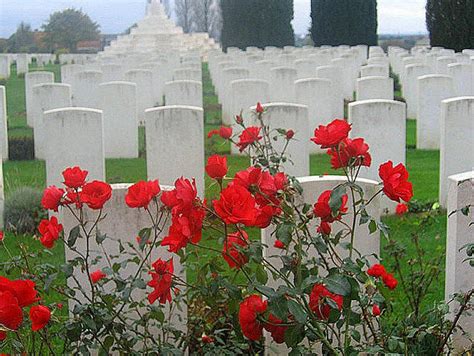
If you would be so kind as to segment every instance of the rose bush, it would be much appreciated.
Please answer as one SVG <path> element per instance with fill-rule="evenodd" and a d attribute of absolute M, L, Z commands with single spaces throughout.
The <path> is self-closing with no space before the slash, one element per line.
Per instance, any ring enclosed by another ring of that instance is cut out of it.
<path fill-rule="evenodd" d="M 97 349 L 102 355 L 114 352 L 129 354 L 181 354 L 185 351 L 201 354 L 254 354 L 262 351 L 264 337 L 275 344 L 285 344 L 295 354 L 348 354 L 404 353 L 411 347 L 402 331 L 396 333 L 383 327 L 380 319 L 391 313 L 391 299 L 400 285 L 393 272 L 374 256 L 363 256 L 355 247 L 357 227 L 386 234 L 386 226 L 368 213 L 368 208 L 377 197 L 384 195 L 395 202 L 410 201 L 414 192 L 404 165 L 388 161 L 379 167 L 381 184 L 374 196 L 366 196 L 358 183 L 359 168 L 372 166 L 369 144 L 362 138 L 348 138 L 352 126 L 340 118 L 317 128 L 311 141 L 327 151 L 333 168 L 343 171 L 347 181 L 313 198 L 312 204 L 301 203 L 302 188 L 297 179 L 285 174 L 281 164 L 287 162 L 286 149 L 299 135 L 292 130 L 271 130 L 264 123 L 265 108 L 258 103 L 255 114 L 258 121 L 248 128 L 240 116 L 235 120 L 242 129 L 237 137 L 229 127 L 214 131 L 208 136 L 219 135 L 250 155 L 251 166 L 229 178 L 226 157 L 214 155 L 207 160 L 206 172 L 219 188 L 219 194 L 208 201 L 199 196 L 192 176 L 178 179 L 172 190 L 162 191 L 158 181 L 139 182 L 129 187 L 124 203 L 131 209 L 137 209 L 148 218 L 149 225 L 126 241 L 101 233 L 101 226 L 107 218 L 103 209 L 112 197 L 112 187 L 104 182 L 87 180 L 88 172 L 76 167 L 64 170 L 64 187 L 48 187 L 44 192 L 42 205 L 53 213 L 62 210 L 75 219 L 77 225 L 66 235 L 56 214 L 40 223 L 38 239 L 47 251 L 60 242 L 68 249 L 68 261 L 56 271 L 52 265 L 33 270 L 27 262 L 36 255 L 27 253 L 9 262 L 8 270 L 16 270 L 32 279 L 12 280 L 0 277 L 0 338 L 3 350 L 13 353 L 34 353 L 47 347 L 54 354 L 52 339 L 63 340 L 63 352 L 85 354 Z M 442 321 L 447 325 L 434 347 L 437 353 L 449 349 L 449 341 L 456 328 L 456 322 Z M 267 256 L 263 251 L 269 247 L 249 234 L 266 228 L 272 243 L 281 253 L 277 256 Z M 179 328 L 171 312 L 185 307 L 189 308 L 189 332 L 185 327 Z M 188 270 L 196 272 L 196 281 L 190 283 L 175 270 L 178 262 Z M 69 303 L 70 315 L 54 316 L 64 301 Z M 272 143 L 278 140 L 284 140 L 284 149 L 278 152 Z M 205 255 L 214 257 L 204 264 L 199 261 Z M 29 324 L 31 331 L 40 334 L 26 337 Z M 404 205 L 396 209 L 399 214 L 407 212 Z M 61 281 L 62 277 L 69 279 L 66 287 Z M 41 299 L 49 294 L 48 305 Z M 81 283 L 77 276 L 83 276 L 86 283 Z M 35 282 L 41 286 L 39 295 Z M 108 267 L 99 268 L 101 261 Z"/>

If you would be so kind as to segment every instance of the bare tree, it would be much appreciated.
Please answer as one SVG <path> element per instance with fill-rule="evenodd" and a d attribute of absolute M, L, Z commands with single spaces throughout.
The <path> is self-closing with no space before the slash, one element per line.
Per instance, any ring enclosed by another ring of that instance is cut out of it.
<path fill-rule="evenodd" d="M 162 0 L 162 2 L 165 12 L 169 18 L 170 17 L 171 17 L 172 12 L 171 9 L 170 0 Z"/>
<path fill-rule="evenodd" d="M 188 33 L 192 31 L 193 23 L 193 3 L 197 0 L 175 0 L 175 12 L 177 20 L 177 24 L 182 27 L 184 32 Z"/>
<path fill-rule="evenodd" d="M 195 0 L 194 5 L 193 18 L 193 22 L 195 31 L 200 32 L 207 32 L 210 36 L 215 38 L 219 37 L 221 20 L 220 5 L 218 0 Z"/>

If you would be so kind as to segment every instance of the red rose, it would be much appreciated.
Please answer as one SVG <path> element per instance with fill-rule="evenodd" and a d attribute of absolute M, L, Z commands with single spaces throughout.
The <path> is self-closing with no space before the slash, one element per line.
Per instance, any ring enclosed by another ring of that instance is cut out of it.
<path fill-rule="evenodd" d="M 23 320 L 23 313 L 21 308 L 16 297 L 12 293 L 8 291 L 0 291 L 0 325 L 8 329 L 13 330 L 17 330 L 20 326 Z"/>
<path fill-rule="evenodd" d="M 231 127 L 229 127 L 221 126 L 219 130 L 211 130 L 208 134 L 208 138 L 210 138 L 214 136 L 214 135 L 218 135 L 224 139 L 230 139 L 232 136 L 233 131 Z"/>
<path fill-rule="evenodd" d="M 256 112 L 258 113 L 262 113 L 264 112 L 264 108 L 260 102 L 258 102 L 256 106 Z"/>
<path fill-rule="evenodd" d="M 106 275 L 102 270 L 98 270 L 91 273 L 90 276 L 92 283 L 96 284 L 97 283 L 101 280 L 105 278 L 106 276 Z"/>
<path fill-rule="evenodd" d="M 409 211 L 408 205 L 403 203 L 399 203 L 396 207 L 396 214 L 400 216 L 404 215 L 405 214 Z"/>
<path fill-rule="evenodd" d="M 331 156 L 331 164 L 333 169 L 352 166 L 365 166 L 370 167 L 371 163 L 371 157 L 369 153 L 368 154 L 369 147 L 362 138 L 357 138 L 353 140 L 346 138 L 340 143 L 338 147 L 334 147 L 329 149 L 327 153 Z"/>
<path fill-rule="evenodd" d="M 202 225 L 206 212 L 201 208 L 197 207 L 190 210 L 186 210 L 178 214 L 177 210 L 173 213 L 172 224 L 166 237 L 162 240 L 161 245 L 164 246 L 169 246 L 169 251 L 175 253 L 187 246 L 188 242 L 197 243 L 202 239 Z"/>
<path fill-rule="evenodd" d="M 171 303 L 171 294 L 172 280 L 174 271 L 173 260 L 165 261 L 159 259 L 153 263 L 153 271 L 149 273 L 152 277 L 152 281 L 148 282 L 148 286 L 152 287 L 155 290 L 147 296 L 150 304 L 153 304 L 158 298 L 160 303 L 161 304 L 165 304 L 167 301 Z"/>
<path fill-rule="evenodd" d="M 274 247 L 280 249 L 284 249 L 286 248 L 285 244 L 281 241 L 279 240 L 275 240 Z"/>
<path fill-rule="evenodd" d="M 240 152 L 243 152 L 248 146 L 261 139 L 260 132 L 261 128 L 259 127 L 252 127 L 254 126 L 246 128 L 239 137 L 239 143 L 238 141 L 237 145 L 239 148 Z"/>
<path fill-rule="evenodd" d="M 129 187 L 127 193 L 125 197 L 125 201 L 128 206 L 132 208 L 143 208 L 147 209 L 152 199 L 156 197 L 160 192 L 160 188 L 158 180 L 153 181 L 148 181 L 150 182 L 141 181 Z"/>
<path fill-rule="evenodd" d="M 394 167 L 392 161 L 388 161 L 380 166 L 379 171 L 380 178 L 382 179 L 384 186 L 383 190 L 387 197 L 396 202 L 400 202 L 400 199 L 406 201 L 404 202 L 409 202 L 413 196 L 413 192 L 412 183 L 407 181 L 409 176 L 405 166 L 401 163 Z"/>
<path fill-rule="evenodd" d="M 44 190 L 43 196 L 41 202 L 42 205 L 44 209 L 51 210 L 58 212 L 58 209 L 61 204 L 61 200 L 64 194 L 65 193 L 63 189 L 58 188 L 55 186 L 50 186 Z"/>
<path fill-rule="evenodd" d="M 398 284 L 398 282 L 392 274 L 388 273 L 386 273 L 386 274 L 382 276 L 383 283 L 390 289 L 392 290 L 396 288 Z"/>
<path fill-rule="evenodd" d="M 271 223 L 273 217 L 279 215 L 281 211 L 279 208 L 276 208 L 270 205 L 267 205 L 259 207 L 256 208 L 256 213 L 254 221 L 248 226 L 257 227 L 258 227 L 262 229 L 267 228 Z"/>
<path fill-rule="evenodd" d="M 372 308 L 372 312 L 373 316 L 378 317 L 376 316 L 380 316 L 381 312 L 380 307 L 376 304 L 374 304 Z"/>
<path fill-rule="evenodd" d="M 321 146 L 322 149 L 334 147 L 338 146 L 339 143 L 348 137 L 351 127 L 345 120 L 336 119 L 330 123 L 326 126 L 320 125 L 314 132 L 314 136 L 311 140 L 316 144 Z"/>
<path fill-rule="evenodd" d="M 84 185 L 80 194 L 80 198 L 83 203 L 87 204 L 90 209 L 97 210 L 102 209 L 104 205 L 111 197 L 112 193 L 112 189 L 110 185 L 104 182 L 98 181 L 94 181 Z"/>
<path fill-rule="evenodd" d="M 163 192 L 161 199 L 164 204 L 171 209 L 180 211 L 192 209 L 194 205 L 198 202 L 197 195 L 197 191 L 196 184 L 194 178 L 192 182 L 182 177 L 175 182 L 175 190 Z"/>
<path fill-rule="evenodd" d="M 214 200 L 213 202 L 214 208 L 218 216 L 227 224 L 236 224 L 241 223 L 250 227 L 254 221 L 256 213 L 255 200 L 248 190 L 241 186 L 235 184 L 228 187 L 221 192 L 219 200 Z"/>
<path fill-rule="evenodd" d="M 202 342 L 206 344 L 210 344 L 215 342 L 215 339 L 214 338 L 207 335 L 203 334 L 201 338 Z"/>
<path fill-rule="evenodd" d="M 232 183 L 244 187 L 249 191 L 257 195 L 264 195 L 269 197 L 277 193 L 277 188 L 275 182 L 275 178 L 268 172 L 264 171 L 260 168 L 254 167 L 250 167 L 243 171 L 236 173 L 235 177 Z M 268 203 L 268 199 L 264 199 L 264 203 Z"/>
<path fill-rule="evenodd" d="M 4 331 L 0 331 L 0 341 L 4 341 L 6 339 L 7 335 L 8 334 Z M 0 354 L 0 356 L 5 355 L 7 354 Z"/>
<path fill-rule="evenodd" d="M 385 268 L 383 265 L 379 264 L 374 264 L 374 265 L 370 267 L 367 271 L 368 275 L 372 276 L 373 277 L 378 278 L 383 276 L 387 273 Z"/>
<path fill-rule="evenodd" d="M 331 231 L 331 225 L 327 222 L 323 222 L 325 221 L 321 222 L 321 223 L 317 229 L 317 233 L 318 232 L 324 235 L 330 235 Z"/>
<path fill-rule="evenodd" d="M 1 243 L 4 239 L 4 232 L 2 231 L 0 231 L 0 241 Z"/>
<path fill-rule="evenodd" d="M 68 168 L 62 172 L 63 178 L 64 176 L 64 181 L 63 183 L 69 188 L 76 189 L 82 187 L 85 183 L 88 173 L 89 172 L 85 170 L 81 170 L 79 166 L 78 168 L 77 166 L 72 168 Z"/>
<path fill-rule="evenodd" d="M 58 219 L 54 216 L 49 220 L 42 220 L 39 225 L 38 230 L 41 235 L 40 241 L 43 246 L 49 249 L 53 248 L 55 243 L 59 238 L 60 233 L 63 231 L 63 225 L 58 223 Z"/>
<path fill-rule="evenodd" d="M 263 325 L 257 318 L 258 316 L 263 314 L 267 309 L 267 301 L 263 301 L 261 296 L 255 295 L 251 295 L 244 300 L 240 305 L 239 312 L 239 322 L 244 336 L 251 340 L 256 341 L 260 340 L 263 335 Z"/>
<path fill-rule="evenodd" d="M 244 230 L 234 233 L 228 235 L 223 245 L 222 255 L 224 259 L 228 264 L 230 268 L 240 268 L 248 262 L 248 257 L 240 251 L 248 247 L 248 242 L 249 238 L 247 233 Z"/>
<path fill-rule="evenodd" d="M 294 137 L 295 133 L 293 130 L 288 130 L 286 133 L 286 139 L 289 140 L 290 140 Z"/>
<path fill-rule="evenodd" d="M 208 158 L 208 160 L 207 164 L 205 168 L 206 171 L 209 176 L 210 177 L 214 179 L 222 179 L 226 175 L 228 171 L 227 164 L 227 157 L 225 156 L 213 155 Z"/>
<path fill-rule="evenodd" d="M 333 222 L 341 219 L 343 214 L 347 212 L 348 208 L 346 206 L 348 199 L 348 197 L 345 193 L 342 197 L 342 203 L 337 215 L 334 215 L 329 205 L 329 203 L 332 191 L 328 190 L 321 194 L 313 209 L 315 216 L 320 217 L 322 222 L 332 223 Z"/>
<path fill-rule="evenodd" d="M 264 327 L 271 335 L 273 339 L 277 344 L 281 344 L 285 342 L 285 333 L 288 328 L 287 326 L 281 326 L 277 324 L 283 324 L 283 321 L 272 314 L 270 314 L 268 318 L 268 322 L 266 323 L 265 323 Z"/>
<path fill-rule="evenodd" d="M 21 308 L 26 307 L 38 301 L 39 299 L 37 292 L 35 288 L 35 283 L 30 280 L 10 280 L 7 278 L 0 276 L 0 292 L 10 292 L 16 299 L 18 304 Z"/>
<path fill-rule="evenodd" d="M 327 299 L 332 299 L 333 302 L 337 304 L 339 310 L 343 309 L 342 308 L 343 302 L 343 296 L 331 293 L 324 285 L 320 284 L 315 284 L 310 295 L 310 300 L 309 305 L 311 309 L 316 315 L 319 319 L 323 320 L 327 320 L 329 317 L 331 309 L 331 306 L 327 303 Z"/>
<path fill-rule="evenodd" d="M 280 172 L 276 174 L 275 173 L 274 180 L 275 186 L 277 189 L 277 190 L 281 191 L 285 190 L 285 189 L 288 184 L 288 179 L 285 173 Z"/>
<path fill-rule="evenodd" d="M 38 305 L 39 306 L 35 306 L 31 307 L 29 315 L 32 323 L 32 329 L 33 331 L 37 331 L 43 329 L 49 322 L 51 318 L 51 311 L 46 306 Z"/>

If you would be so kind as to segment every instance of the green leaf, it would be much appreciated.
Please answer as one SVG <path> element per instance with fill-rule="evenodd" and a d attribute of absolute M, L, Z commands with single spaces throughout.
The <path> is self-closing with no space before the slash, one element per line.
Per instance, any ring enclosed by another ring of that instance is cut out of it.
<path fill-rule="evenodd" d="M 297 345 L 304 339 L 305 335 L 304 330 L 304 326 L 302 325 L 297 325 L 294 327 L 289 327 L 286 331 L 284 336 L 285 342 L 286 343 L 288 347 L 293 347 Z"/>
<path fill-rule="evenodd" d="M 297 321 L 301 324 L 305 323 L 307 319 L 307 314 L 303 307 L 295 301 L 293 300 L 289 300 L 288 303 L 288 307 L 290 314 L 294 316 L 296 320 Z"/>
<path fill-rule="evenodd" d="M 346 277 L 340 274 L 332 274 L 327 277 L 326 277 L 324 281 L 327 289 L 331 292 L 342 296 L 348 296 L 351 292 L 351 286 L 349 282 Z"/>
<path fill-rule="evenodd" d="M 337 214 L 342 205 L 342 198 L 346 193 L 346 187 L 345 185 L 341 185 L 337 187 L 331 192 L 329 203 L 331 210 L 334 214 Z"/>
<path fill-rule="evenodd" d="M 142 250 L 144 249 L 146 245 L 150 238 L 151 234 L 151 228 L 143 228 L 139 233 L 140 240 L 139 244 L 139 248 Z"/>
<path fill-rule="evenodd" d="M 274 315 L 280 319 L 285 320 L 283 321 L 287 320 L 288 312 L 288 302 L 285 296 L 279 296 L 271 299 L 270 298 L 268 303 L 269 309 Z"/>
<path fill-rule="evenodd" d="M 103 242 L 107 237 L 107 235 L 105 234 L 100 234 L 102 233 L 98 230 L 100 229 L 96 229 L 96 241 L 98 245 L 102 244 Z"/>
<path fill-rule="evenodd" d="M 78 237 L 80 237 L 80 226 L 78 225 L 71 230 L 68 237 L 67 244 L 69 247 L 73 247 L 74 246 L 76 242 Z"/>
<path fill-rule="evenodd" d="M 374 234 L 372 233 L 376 232 L 377 228 L 377 224 L 375 220 L 371 220 L 369 226 L 369 230 L 370 234 Z"/>
<path fill-rule="evenodd" d="M 276 229 L 276 238 L 282 242 L 286 245 L 290 243 L 293 230 L 294 226 L 290 224 L 286 224 L 284 223 L 279 225 L 278 225 Z"/>
<path fill-rule="evenodd" d="M 264 265 L 258 265 L 256 271 L 256 277 L 258 282 L 262 284 L 266 284 L 268 280 L 268 277 L 267 272 L 263 266 Z"/>

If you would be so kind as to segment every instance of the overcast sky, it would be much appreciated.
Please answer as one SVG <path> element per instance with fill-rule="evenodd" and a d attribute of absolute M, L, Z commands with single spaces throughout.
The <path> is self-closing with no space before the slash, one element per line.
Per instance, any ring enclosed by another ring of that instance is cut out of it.
<path fill-rule="evenodd" d="M 34 29 L 39 28 L 48 18 L 51 12 L 70 7 L 81 8 L 100 24 L 103 33 L 120 33 L 143 17 L 146 0 L 0 0 L 0 37 L 8 37 L 15 31 L 18 24 L 23 21 L 31 24 Z M 424 8 L 427 0 L 378 0 L 379 24 L 379 33 L 405 34 L 410 33 L 426 33 Z M 296 34 L 305 34 L 310 25 L 310 0 L 295 0 L 295 17 L 294 26 Z"/>

